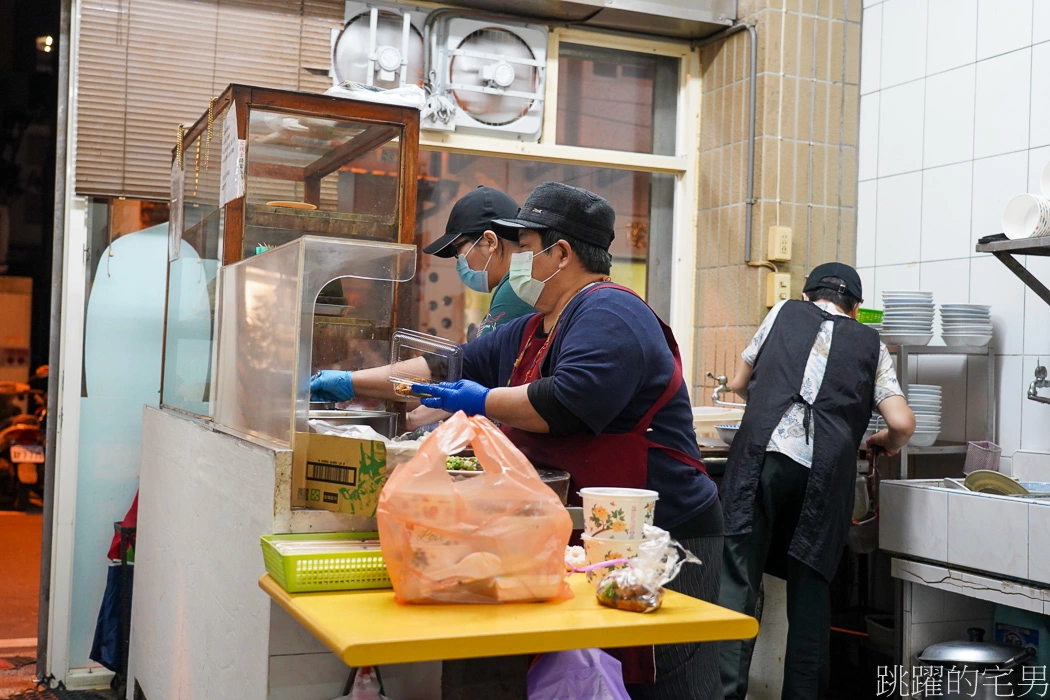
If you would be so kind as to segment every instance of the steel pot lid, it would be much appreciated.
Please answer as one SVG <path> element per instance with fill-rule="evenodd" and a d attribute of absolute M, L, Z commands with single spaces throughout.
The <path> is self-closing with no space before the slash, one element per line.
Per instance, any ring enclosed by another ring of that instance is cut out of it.
<path fill-rule="evenodd" d="M 936 665 L 979 668 L 991 668 L 995 667 L 1006 669 L 1017 665 L 1028 659 L 1032 653 L 1028 649 L 987 642 L 983 642 L 984 630 L 979 628 L 969 628 L 969 641 L 952 641 L 935 644 L 926 648 L 917 658 L 922 663 Z"/>

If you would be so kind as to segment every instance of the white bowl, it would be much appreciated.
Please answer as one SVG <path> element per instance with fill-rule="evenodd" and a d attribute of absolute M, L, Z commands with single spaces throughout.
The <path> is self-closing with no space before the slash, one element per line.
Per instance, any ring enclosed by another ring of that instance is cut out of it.
<path fill-rule="evenodd" d="M 887 345 L 902 346 L 925 346 L 932 340 L 933 336 L 932 332 L 919 334 L 911 333 L 905 333 L 883 332 L 882 339 Z"/>
<path fill-rule="evenodd" d="M 716 429 L 721 440 L 728 445 L 731 445 L 740 428 L 740 424 L 720 424 L 715 426 Z"/>
<path fill-rule="evenodd" d="M 918 383 L 913 383 L 909 385 L 909 390 L 920 391 L 929 391 L 942 392 L 942 385 L 930 385 Z"/>
<path fill-rule="evenodd" d="M 965 304 L 942 304 L 941 309 L 958 310 L 978 310 L 990 312 L 991 306 L 989 305 Z"/>
<path fill-rule="evenodd" d="M 918 447 L 929 447 L 934 445 L 939 435 L 939 431 L 927 432 L 922 432 L 916 431 L 913 435 L 908 444 L 909 446 Z"/>
<path fill-rule="evenodd" d="M 882 292 L 883 297 L 898 296 L 909 296 L 913 297 L 916 296 L 932 298 L 933 296 L 933 292 L 914 290 L 886 290 Z"/>
<path fill-rule="evenodd" d="M 990 342 L 992 336 L 990 335 L 941 335 L 947 347 L 986 347 Z"/>

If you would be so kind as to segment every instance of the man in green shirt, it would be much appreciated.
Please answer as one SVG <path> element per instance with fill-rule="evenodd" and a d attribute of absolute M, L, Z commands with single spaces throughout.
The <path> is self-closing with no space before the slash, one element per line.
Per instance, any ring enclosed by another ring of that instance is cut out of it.
<path fill-rule="evenodd" d="M 494 188 L 480 186 L 456 201 L 450 213 L 444 235 L 423 249 L 425 253 L 444 258 L 457 257 L 457 273 L 464 285 L 473 290 L 482 293 L 492 292 L 489 310 L 479 330 L 479 335 L 490 333 L 496 328 L 523 315 L 535 313 L 535 309 L 521 300 L 513 291 L 508 283 L 511 255 L 522 251 L 516 239 L 516 230 L 505 227 L 492 227 L 492 219 L 516 218 L 519 207 L 508 195 Z"/>
<path fill-rule="evenodd" d="M 425 253 L 444 258 L 457 257 L 457 273 L 464 285 L 473 290 L 482 293 L 492 292 L 489 309 L 478 331 L 478 336 L 490 333 L 500 326 L 522 316 L 536 313 L 536 309 L 519 298 L 509 285 L 509 269 L 512 254 L 523 251 L 517 241 L 517 229 L 492 226 L 493 219 L 516 218 L 520 207 L 506 194 L 492 187 L 480 186 L 458 200 L 453 207 L 446 225 L 445 234 L 423 249 Z M 410 430 L 431 425 L 449 416 L 443 411 L 420 406 L 408 414 L 406 426 Z"/>

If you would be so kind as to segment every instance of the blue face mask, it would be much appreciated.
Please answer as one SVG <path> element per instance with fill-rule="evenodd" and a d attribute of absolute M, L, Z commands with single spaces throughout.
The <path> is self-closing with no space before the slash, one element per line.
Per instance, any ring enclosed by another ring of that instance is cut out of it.
<path fill-rule="evenodd" d="M 492 255 L 489 256 L 482 270 L 474 270 L 470 268 L 467 259 L 467 254 L 481 241 L 480 237 L 464 254 L 458 256 L 456 266 L 457 274 L 465 286 L 472 290 L 482 293 L 486 293 L 490 291 L 489 279 L 488 280 L 487 269 L 491 261 Z"/>

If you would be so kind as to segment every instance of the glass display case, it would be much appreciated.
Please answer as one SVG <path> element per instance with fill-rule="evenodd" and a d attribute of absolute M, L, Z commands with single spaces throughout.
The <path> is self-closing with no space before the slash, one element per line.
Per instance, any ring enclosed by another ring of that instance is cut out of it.
<path fill-rule="evenodd" d="M 207 417 L 214 416 L 218 326 L 222 292 L 217 286 L 218 269 L 307 236 L 415 244 L 419 111 L 413 108 L 241 85 L 230 85 L 189 129 L 180 128 L 173 154 L 168 280 L 161 400 L 163 406 Z M 321 348 L 354 324 L 354 319 L 334 314 L 348 290 L 335 285 L 320 296 L 331 300 L 328 317 L 321 312 L 315 333 Z M 396 304 L 384 325 L 414 326 L 412 305 L 405 300 Z"/>
<path fill-rule="evenodd" d="M 390 357 L 394 318 L 400 291 L 398 284 L 413 278 L 416 261 L 416 247 L 409 245 L 306 236 L 223 268 L 219 274 L 221 306 L 215 380 L 215 421 L 233 430 L 294 447 L 294 435 L 309 432 L 310 402 L 309 379 L 319 369 L 358 369 L 386 364 Z M 330 295 L 333 288 L 343 291 L 341 299 Z"/>

